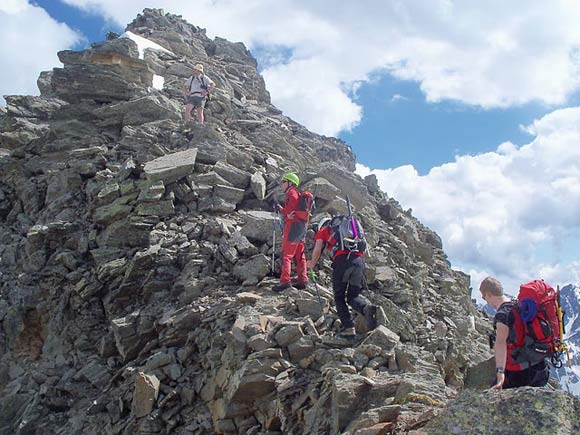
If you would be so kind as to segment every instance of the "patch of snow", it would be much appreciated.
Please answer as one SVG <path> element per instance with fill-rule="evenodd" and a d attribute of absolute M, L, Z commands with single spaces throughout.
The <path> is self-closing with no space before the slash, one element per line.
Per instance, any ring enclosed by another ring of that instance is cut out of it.
<path fill-rule="evenodd" d="M 574 285 L 573 290 L 577 300 L 580 301 L 580 285 Z"/>
<path fill-rule="evenodd" d="M 164 77 L 160 76 L 155 74 L 153 77 L 152 84 L 153 88 L 160 90 L 163 90 L 164 82 Z"/>
<path fill-rule="evenodd" d="M 574 323 L 578 317 L 578 314 L 575 313 L 573 317 L 568 317 L 567 315 L 568 318 L 565 324 L 565 329 L 567 332 L 565 339 L 566 340 L 570 339 L 572 335 L 573 335 L 578 331 L 574 331 L 571 329 Z"/>
<path fill-rule="evenodd" d="M 124 37 L 133 40 L 137 44 L 139 52 L 139 58 L 142 59 L 144 58 L 144 51 L 147 49 L 151 49 L 160 50 L 168 53 L 173 54 L 172 52 L 157 44 L 145 38 L 135 34 L 129 31 L 125 31 L 120 37 Z"/>
<path fill-rule="evenodd" d="M 580 396 L 580 383 L 578 382 L 578 378 L 575 376 L 571 376 L 565 375 L 560 378 L 560 383 L 563 389 L 567 391 L 571 394 L 576 396 Z"/>

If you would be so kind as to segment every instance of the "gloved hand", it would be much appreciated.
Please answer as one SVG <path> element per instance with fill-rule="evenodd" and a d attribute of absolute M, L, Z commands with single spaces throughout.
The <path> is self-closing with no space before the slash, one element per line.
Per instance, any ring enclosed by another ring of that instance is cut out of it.
<path fill-rule="evenodd" d="M 318 279 L 316 272 L 315 273 L 314 269 L 310 269 L 308 275 L 309 273 L 309 277 L 312 282 L 315 283 L 317 282 L 317 277 Z"/>

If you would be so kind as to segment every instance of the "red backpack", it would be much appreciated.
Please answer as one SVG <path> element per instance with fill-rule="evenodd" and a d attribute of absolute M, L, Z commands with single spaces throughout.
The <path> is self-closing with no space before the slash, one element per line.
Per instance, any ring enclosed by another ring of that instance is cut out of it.
<path fill-rule="evenodd" d="M 295 217 L 300 220 L 308 222 L 310 218 L 312 212 L 314 208 L 314 195 L 310 192 L 305 190 L 300 192 L 299 204 L 298 208 L 295 212 Z"/>
<path fill-rule="evenodd" d="M 534 280 L 520 286 L 520 290 L 517 299 L 512 306 L 513 323 L 510 327 L 510 333 L 508 339 L 506 369 L 512 371 L 519 371 L 541 362 L 546 358 L 550 358 L 553 365 L 558 367 L 562 365 L 561 361 L 560 324 L 557 307 L 557 293 L 550 285 L 541 280 Z"/>

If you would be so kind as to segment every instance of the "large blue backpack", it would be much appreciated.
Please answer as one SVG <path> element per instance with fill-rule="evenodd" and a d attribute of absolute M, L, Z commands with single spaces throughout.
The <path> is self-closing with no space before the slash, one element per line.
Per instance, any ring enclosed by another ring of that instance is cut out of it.
<path fill-rule="evenodd" d="M 355 216 L 348 216 L 340 215 L 332 218 L 330 225 L 333 236 L 336 241 L 332 250 L 332 257 L 340 250 L 345 250 L 349 252 L 359 252 L 364 253 L 367 247 L 367 243 L 364 234 L 364 230 L 358 221 Z"/>

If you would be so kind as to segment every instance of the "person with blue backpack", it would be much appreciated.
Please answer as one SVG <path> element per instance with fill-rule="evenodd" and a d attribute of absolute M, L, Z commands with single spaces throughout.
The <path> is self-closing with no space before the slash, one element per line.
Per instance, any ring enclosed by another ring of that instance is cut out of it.
<path fill-rule="evenodd" d="M 307 263 L 308 269 L 313 269 L 317 264 L 322 253 L 325 248 L 329 251 L 332 262 L 333 271 L 332 276 L 333 293 L 338 316 L 342 324 L 341 336 L 352 337 L 356 334 L 354 324 L 348 305 L 366 318 L 368 331 L 378 327 L 377 314 L 378 307 L 369 303 L 360 296 L 363 287 L 365 267 L 364 255 L 366 248 L 366 242 L 363 229 L 354 216 L 350 212 L 348 216 L 335 216 L 331 218 L 324 218 L 319 221 L 316 233 L 314 237 L 315 244 L 311 259 Z"/>
<path fill-rule="evenodd" d="M 556 363 L 560 355 L 554 352 L 553 341 L 557 333 L 557 327 L 550 324 L 554 322 L 550 307 L 551 297 L 549 293 L 554 290 L 542 281 L 538 280 L 522 285 L 518 299 L 510 299 L 504 293 L 503 287 L 499 280 L 493 277 L 486 277 L 480 284 L 479 290 L 483 299 L 496 310 L 494 318 L 494 327 L 495 333 L 491 336 L 490 345 L 495 352 L 496 380 L 491 389 L 505 389 L 526 386 L 541 387 L 546 385 L 549 379 L 549 368 L 546 362 L 551 355 Z M 520 298 L 526 289 L 535 289 L 540 294 L 548 294 L 548 298 L 540 298 L 540 316 L 536 306 L 535 313 L 530 313 L 531 298 Z"/>

